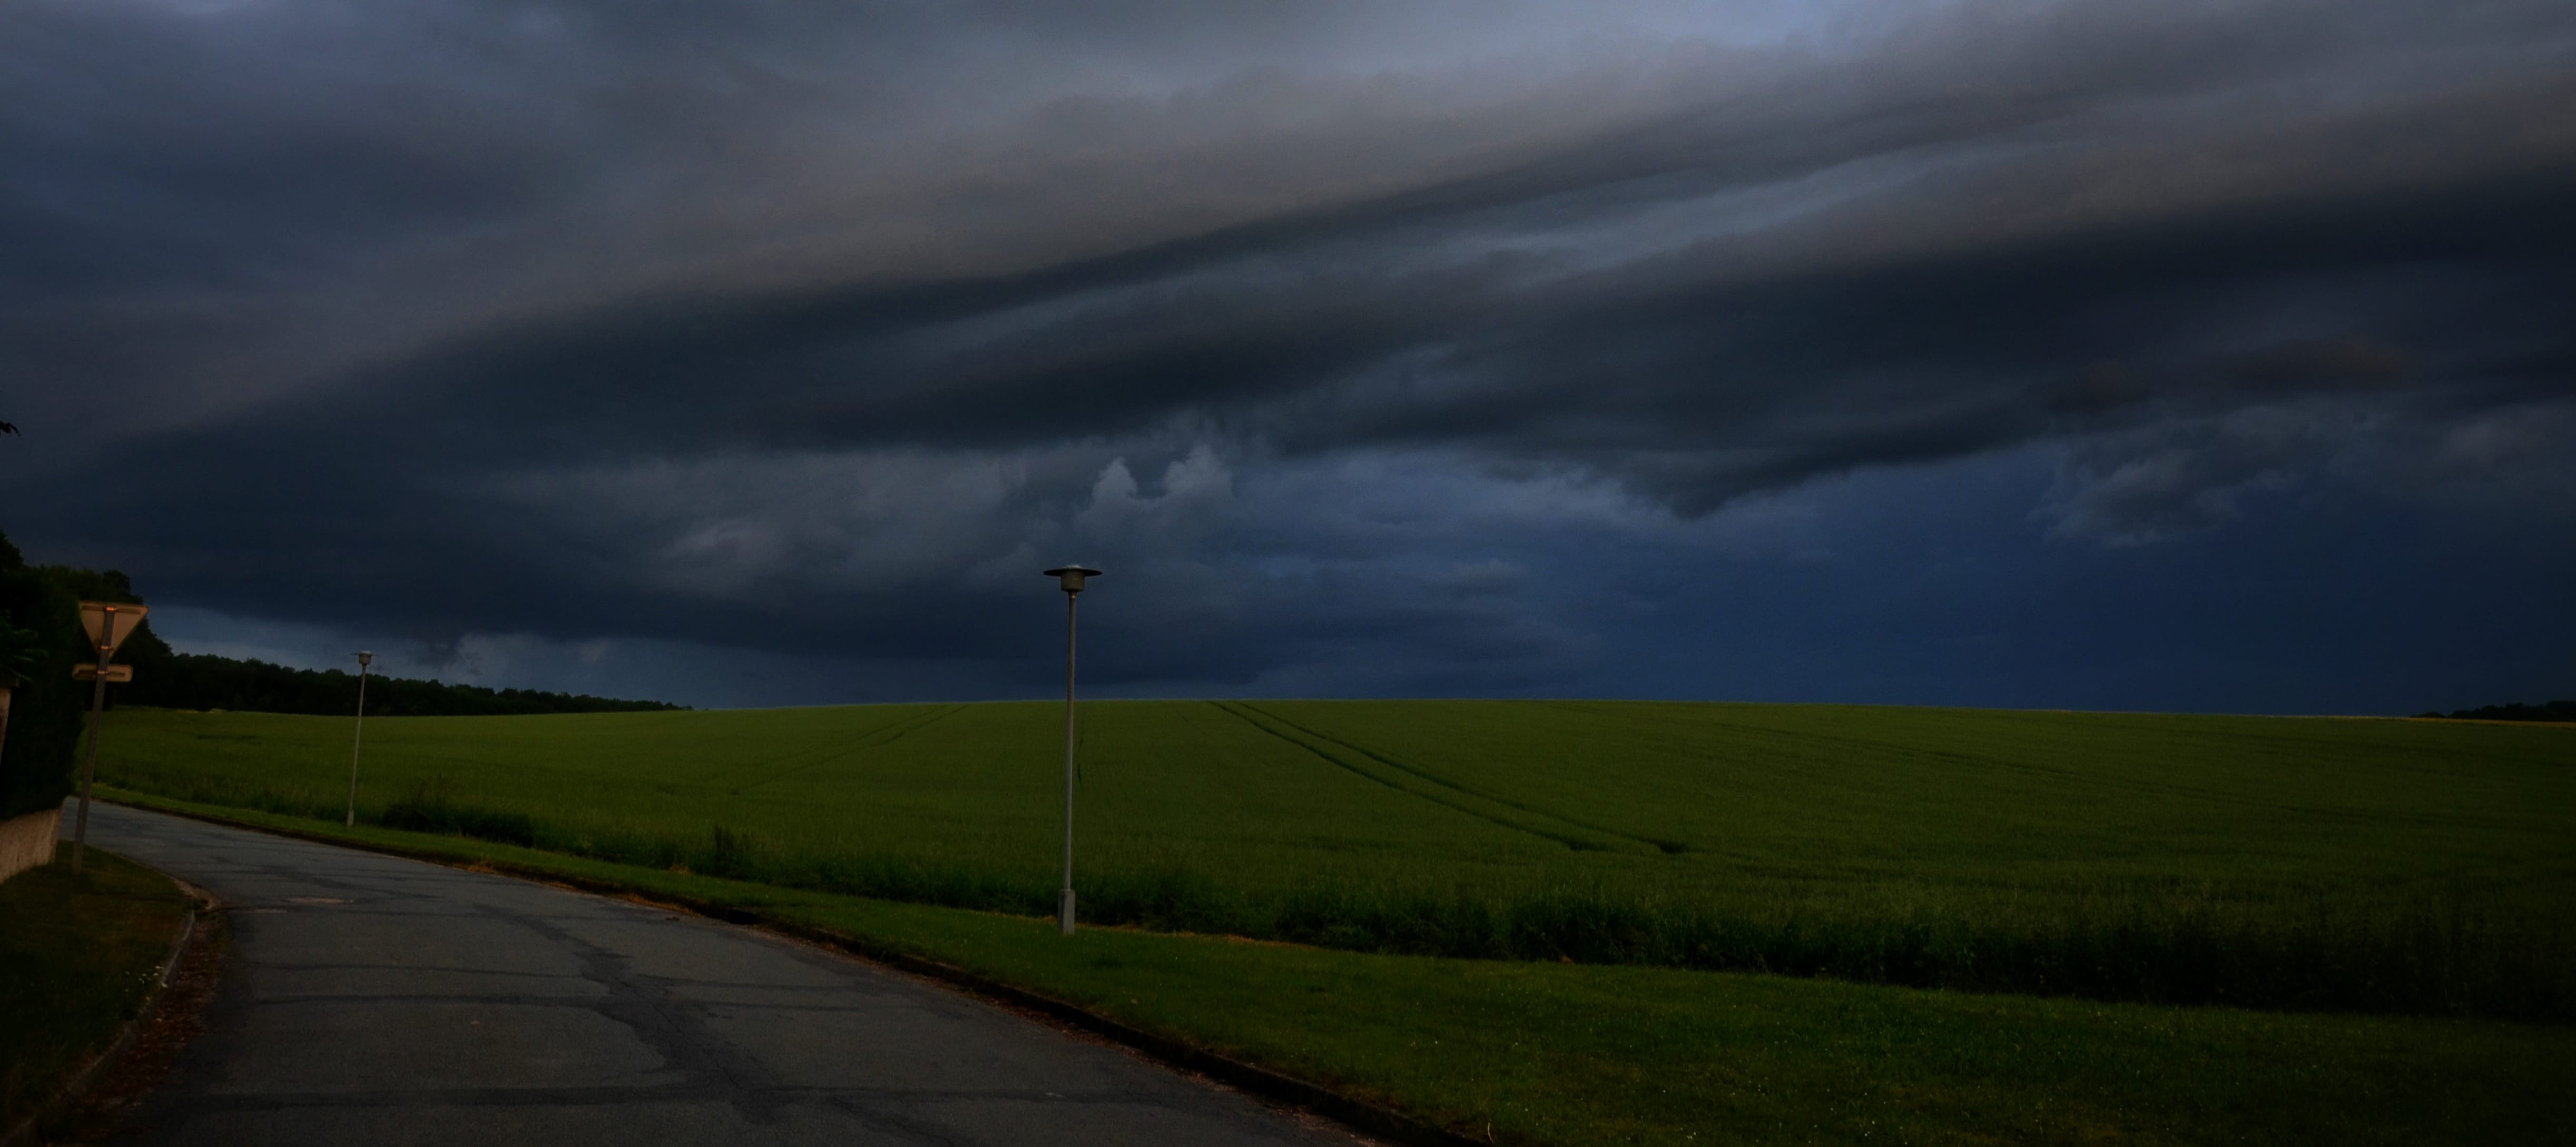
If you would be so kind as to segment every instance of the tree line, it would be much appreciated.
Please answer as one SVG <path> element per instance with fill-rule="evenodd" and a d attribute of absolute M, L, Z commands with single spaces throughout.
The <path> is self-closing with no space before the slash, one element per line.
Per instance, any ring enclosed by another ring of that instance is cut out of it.
<path fill-rule="evenodd" d="M 111 704 L 183 709 L 333 715 L 354 713 L 358 697 L 358 677 L 348 671 L 298 669 L 252 659 L 178 653 L 153 632 L 148 617 L 119 649 L 115 659 L 134 668 L 133 682 L 109 687 Z M 677 710 L 684 707 L 657 701 L 625 700 L 529 689 L 503 689 L 370 674 L 367 686 L 367 713 L 386 716 L 493 715 Z M 79 600 L 144 603 L 122 571 L 91 571 L 62 566 L 33 568 Z"/>
<path fill-rule="evenodd" d="M 0 737 L 0 819 L 57 806 L 68 793 L 92 686 L 71 680 L 72 666 L 95 659 L 78 618 L 77 603 L 83 600 L 144 604 L 124 572 L 28 565 L 4 534 L 0 534 L 0 685 L 12 686 L 4 739 Z M 330 715 L 355 712 L 359 680 L 347 671 L 297 669 L 250 659 L 175 652 L 152 631 L 148 618 L 120 648 L 115 660 L 134 667 L 133 682 L 108 686 L 112 705 Z M 682 705 L 536 690 L 508 689 L 371 675 L 367 685 L 367 712 L 378 715 L 491 715 L 674 710 Z"/>
<path fill-rule="evenodd" d="M 172 652 L 156 639 L 152 648 L 121 659 L 135 665 L 135 681 L 123 687 L 123 704 L 170 708 L 337 715 L 354 713 L 358 698 L 358 677 L 346 671 L 297 669 L 257 660 Z M 366 711 L 372 715 L 496 715 L 675 710 L 683 707 L 656 701 L 625 700 L 529 689 L 503 689 L 370 674 L 366 688 Z"/>
<path fill-rule="evenodd" d="M 2416 716 L 2426 718 L 2529 721 L 2576 722 L 2576 700 L 2558 700 L 2535 705 L 2518 703 L 2485 706 L 2480 708 L 2455 710 L 2447 714 L 2436 711 L 2429 711 Z"/>

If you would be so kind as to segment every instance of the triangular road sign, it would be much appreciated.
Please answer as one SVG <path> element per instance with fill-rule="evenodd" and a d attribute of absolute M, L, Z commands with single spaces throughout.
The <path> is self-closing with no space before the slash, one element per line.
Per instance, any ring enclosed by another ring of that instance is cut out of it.
<path fill-rule="evenodd" d="M 148 612 L 147 607 L 135 604 L 83 601 L 79 605 L 83 624 L 94 647 L 102 647 L 110 654 L 129 637 Z"/>

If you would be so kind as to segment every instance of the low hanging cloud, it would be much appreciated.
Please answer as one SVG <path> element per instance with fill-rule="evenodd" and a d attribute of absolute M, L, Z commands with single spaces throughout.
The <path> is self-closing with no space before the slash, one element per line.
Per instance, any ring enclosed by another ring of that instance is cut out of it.
<path fill-rule="evenodd" d="M 2356 433 L 2351 411 L 2313 405 L 2303 409 L 2260 408 L 2202 422 L 2105 436 L 2066 448 L 2057 480 L 2039 512 L 2057 535 L 2121 546 L 2149 544 L 2235 522 L 2248 498 L 2291 489 Z"/>
<path fill-rule="evenodd" d="M 1126 645 L 1133 680 L 1279 681 L 1366 644 L 1387 688 L 1475 670 L 1502 689 L 1602 654 L 1581 622 L 1494 605 L 1542 594 L 1512 539 L 1599 531 L 1729 549 L 1782 496 L 1843 475 L 2044 452 L 2056 468 L 2017 511 L 2065 545 L 2140 548 L 2208 532 L 2329 486 L 2402 501 L 2461 491 L 2564 491 L 2575 407 L 2576 14 L 2547 0 L 2339 3 L 1808 5 L 1102 4 L 1063 14 L 865 4 L 716 15 L 621 5 L 53 2 L 0 14 L 0 151 L 0 377 L 27 440 L 0 475 L 14 532 L 70 557 L 128 565 L 209 609 L 578 641 L 602 635 L 888 657 L 1006 657 L 1031 564 L 1106 562 L 1169 613 Z M 1404 526 L 1368 517 L 1395 480 Z"/>

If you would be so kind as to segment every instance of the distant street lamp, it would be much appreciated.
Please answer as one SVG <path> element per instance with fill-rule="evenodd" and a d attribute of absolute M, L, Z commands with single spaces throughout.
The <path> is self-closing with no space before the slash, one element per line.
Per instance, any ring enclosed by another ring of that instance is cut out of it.
<path fill-rule="evenodd" d="M 131 667 L 110 664 L 115 649 L 135 631 L 149 610 L 145 606 L 127 603 L 79 602 L 82 623 L 98 658 L 95 662 L 74 666 L 74 679 L 93 681 L 93 702 L 89 725 L 87 753 L 81 777 L 74 835 L 73 873 L 81 873 L 84 869 L 86 826 L 89 815 L 103 714 L 106 685 L 112 681 L 131 681 Z"/>
<path fill-rule="evenodd" d="M 362 744 L 365 685 L 373 654 L 368 651 L 359 651 L 354 654 L 360 666 L 357 700 L 355 728 L 353 734 L 352 766 L 347 807 L 344 816 L 344 827 L 354 827 L 354 798 L 357 785 L 360 748 Z"/>
<path fill-rule="evenodd" d="M 1059 906 L 1060 934 L 1070 937 L 1075 931 L 1075 894 L 1073 886 L 1073 824 L 1075 765 L 1075 725 L 1074 721 L 1075 677 L 1076 603 L 1086 577 L 1100 575 L 1101 571 L 1076 565 L 1043 571 L 1048 576 L 1058 577 L 1068 605 L 1066 706 L 1065 713 L 1065 773 L 1063 839 L 1064 856 L 1063 877 Z"/>

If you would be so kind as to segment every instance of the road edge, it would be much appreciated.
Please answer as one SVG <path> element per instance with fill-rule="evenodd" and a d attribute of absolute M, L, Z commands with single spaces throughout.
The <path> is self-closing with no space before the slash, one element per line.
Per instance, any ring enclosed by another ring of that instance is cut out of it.
<path fill-rule="evenodd" d="M 755 928 L 821 946 L 866 961 L 941 982 L 989 1000 L 1031 1011 L 1090 1033 L 1173 1068 L 1211 1078 L 1239 1090 L 1321 1116 L 1383 1140 L 1412 1147 L 1489 1147 L 1490 1140 L 1473 1139 L 1384 1106 L 1339 1093 L 1331 1088 L 1136 1027 L 1067 1001 L 949 964 L 834 930 L 774 919 L 738 906 L 652 891 L 614 881 L 557 872 L 504 860 L 464 860 L 426 849 L 348 840 L 330 835 L 238 820 L 214 813 L 101 800 L 122 807 L 282 837 L 398 857 L 669 907 L 728 924 Z M 0 1138 L 0 1147 L 23 1147 L 15 1139 Z M 131 1041 L 132 1028 L 120 1040 Z"/>

